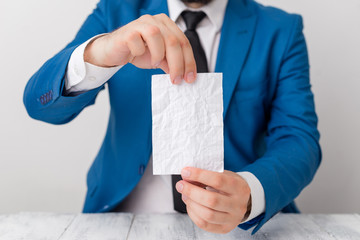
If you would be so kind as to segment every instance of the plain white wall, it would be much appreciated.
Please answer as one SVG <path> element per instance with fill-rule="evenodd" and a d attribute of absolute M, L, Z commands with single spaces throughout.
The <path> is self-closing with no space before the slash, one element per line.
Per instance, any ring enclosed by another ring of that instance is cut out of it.
<path fill-rule="evenodd" d="M 107 92 L 103 91 L 97 99 L 96 105 L 85 110 L 79 117 L 69 124 L 61 126 L 54 126 L 33 120 L 28 117 L 22 103 L 23 90 L 28 79 L 45 61 L 61 49 L 71 40 L 86 17 L 95 6 L 97 0 L 18 0 L 18 1 L 0 1 L 0 69 L 1 83 L 0 108 L 0 213 L 27 211 L 76 212 L 81 211 L 86 189 L 85 184 L 86 173 L 99 148 L 105 133 L 109 109 Z M 360 111 L 360 1 L 356 0 L 319 0 L 315 1 L 261 0 L 263 4 L 276 6 L 303 15 L 310 56 L 312 81 L 320 123 L 319 127 L 322 135 L 323 161 L 320 169 L 313 182 L 298 198 L 298 204 L 304 212 L 338 213 L 343 212 L 360 212 L 360 163 L 359 159 Z"/>

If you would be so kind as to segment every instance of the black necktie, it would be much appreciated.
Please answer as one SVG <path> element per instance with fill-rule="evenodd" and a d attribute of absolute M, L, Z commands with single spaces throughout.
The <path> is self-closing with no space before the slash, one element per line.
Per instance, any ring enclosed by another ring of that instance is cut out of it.
<path fill-rule="evenodd" d="M 199 37 L 196 31 L 197 26 L 206 15 L 204 12 L 200 11 L 201 12 L 184 11 L 181 15 L 183 18 L 185 22 L 187 29 L 184 33 L 189 40 L 190 43 L 192 47 L 196 63 L 197 68 L 197 72 L 208 72 L 208 68 L 206 56 L 205 52 L 202 46 L 201 45 Z"/>
<path fill-rule="evenodd" d="M 185 33 L 192 47 L 197 68 L 197 72 L 208 72 L 207 59 L 204 50 L 201 45 L 199 37 L 196 31 L 196 27 L 198 24 L 206 15 L 203 11 L 199 12 L 185 11 L 181 14 L 185 22 L 187 29 Z M 180 175 L 172 175 L 173 196 L 174 208 L 177 212 L 186 213 L 186 206 L 183 202 L 181 198 L 181 194 L 177 192 L 175 187 L 176 183 L 182 179 Z"/>

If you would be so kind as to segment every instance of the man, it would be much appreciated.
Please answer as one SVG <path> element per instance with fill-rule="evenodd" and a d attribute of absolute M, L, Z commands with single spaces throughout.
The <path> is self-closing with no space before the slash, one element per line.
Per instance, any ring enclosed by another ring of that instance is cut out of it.
<path fill-rule="evenodd" d="M 197 226 L 211 232 L 226 233 L 238 226 L 247 229 L 256 225 L 255 232 L 278 211 L 297 212 L 293 200 L 312 179 L 320 163 L 321 156 L 313 98 L 310 88 L 308 59 L 305 41 L 302 31 L 302 20 L 300 16 L 288 14 L 275 8 L 265 7 L 251 0 L 101 0 L 95 10 L 88 18 L 73 41 L 63 50 L 47 62 L 28 82 L 24 95 L 24 102 L 30 117 L 55 124 L 63 124 L 72 120 L 86 107 L 94 103 L 97 93 L 108 83 L 111 108 L 108 130 L 102 146 L 88 174 L 87 182 L 88 186 L 84 212 L 130 211 L 135 212 L 168 212 L 178 208 L 178 196 L 172 192 L 170 176 L 160 177 L 151 175 L 151 98 L 150 83 L 151 75 L 164 72 L 169 74 L 174 85 L 184 81 L 189 84 L 195 81 L 197 72 L 223 72 L 225 172 L 217 173 L 189 167 L 182 170 L 182 180 L 173 183 L 186 205 L 187 213 Z"/>

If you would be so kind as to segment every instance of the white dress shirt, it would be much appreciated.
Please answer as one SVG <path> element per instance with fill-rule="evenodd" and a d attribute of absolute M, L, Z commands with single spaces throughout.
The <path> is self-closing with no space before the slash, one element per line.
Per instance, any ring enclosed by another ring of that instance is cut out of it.
<path fill-rule="evenodd" d="M 228 0 L 214 0 L 208 4 L 198 9 L 191 9 L 179 0 L 168 0 L 169 17 L 175 22 L 182 31 L 186 30 L 185 23 L 180 14 L 185 10 L 200 11 L 206 12 L 206 16 L 198 25 L 196 29 L 207 57 L 208 67 L 210 72 L 214 72 L 215 68 L 223 21 Z M 121 211 L 137 213 L 174 212 L 172 197 L 172 193 L 171 176 L 158 176 L 152 174 L 152 158 L 150 158 L 149 164 L 140 182 L 120 206 Z M 107 68 L 100 67 L 84 62 L 84 50 L 87 45 L 93 38 L 87 41 L 74 50 L 69 62 L 65 79 L 65 87 L 68 93 L 72 92 L 87 91 L 99 87 L 108 81 L 122 66 Z M 251 190 L 252 206 L 250 214 L 246 221 L 253 219 L 265 211 L 265 199 L 263 187 L 258 179 L 251 172 L 237 172 L 248 184 Z"/>

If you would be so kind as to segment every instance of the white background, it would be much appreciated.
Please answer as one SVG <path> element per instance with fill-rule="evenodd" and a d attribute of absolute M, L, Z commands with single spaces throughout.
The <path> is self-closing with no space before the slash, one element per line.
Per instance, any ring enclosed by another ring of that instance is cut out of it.
<path fill-rule="evenodd" d="M 55 126 L 33 120 L 28 117 L 22 102 L 23 90 L 28 79 L 45 61 L 65 46 L 73 37 L 86 17 L 94 7 L 98 0 L 26 0 L 10 1 L 0 0 L 0 74 L 1 80 L 0 107 L 0 213 L 7 213 L 23 211 L 81 212 L 86 189 L 85 184 L 86 173 L 99 148 L 105 133 L 109 109 L 107 92 L 103 91 L 98 97 L 96 105 L 85 110 L 79 117 L 69 124 L 62 126 Z M 320 170 L 312 183 L 300 196 L 297 201 L 303 212 L 321 213 L 360 212 L 360 161 L 359 157 L 360 143 L 360 45 L 360 0 L 306 0 L 300 1 L 278 0 L 260 0 L 267 5 L 272 5 L 303 15 L 310 55 L 312 83 L 315 94 L 317 111 L 320 121 L 319 126 L 322 136 L 323 160 Z"/>

